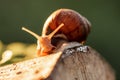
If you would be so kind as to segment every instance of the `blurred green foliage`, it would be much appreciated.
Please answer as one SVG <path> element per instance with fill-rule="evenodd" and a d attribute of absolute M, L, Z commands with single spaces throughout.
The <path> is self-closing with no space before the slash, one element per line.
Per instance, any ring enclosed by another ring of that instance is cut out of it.
<path fill-rule="evenodd" d="M 54 0 L 56 1 L 52 0 L 0 0 L 0 40 L 1 40 L 6 44 L 13 42 L 19 41 L 20 42 L 31 43 L 35 43 L 36 41 L 36 39 L 27 33 L 22 31 L 21 28 L 22 26 L 26 26 L 31 30 L 41 35 L 42 27 L 45 21 L 50 14 L 57 9 L 62 8 L 69 8 L 77 11 L 83 15 L 88 18 L 88 19 L 92 24 L 92 30 L 90 35 L 89 36 L 86 44 L 91 46 L 101 53 L 101 55 L 105 57 L 105 58 L 112 66 L 115 70 L 116 71 L 117 79 L 120 80 L 120 62 L 119 64 L 120 58 L 120 47 L 119 49 L 120 41 L 120 35 L 119 37 L 120 31 L 120 4 L 119 6 L 120 1 L 118 0 Z"/>
<path fill-rule="evenodd" d="M 30 59 L 37 57 L 37 54 L 35 54 L 36 52 L 36 44 L 35 43 L 33 44 L 28 44 L 20 42 L 15 42 L 5 45 L 0 41 L 0 66 L 8 65 L 9 64 L 18 62 Z"/>

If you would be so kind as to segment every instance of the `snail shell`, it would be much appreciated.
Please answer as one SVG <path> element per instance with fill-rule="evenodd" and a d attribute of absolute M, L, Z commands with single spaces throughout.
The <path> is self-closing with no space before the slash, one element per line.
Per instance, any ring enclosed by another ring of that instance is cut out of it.
<path fill-rule="evenodd" d="M 75 41 L 82 42 L 86 41 L 86 39 L 90 31 L 90 27 L 91 25 L 89 21 L 84 17 L 77 12 L 73 10 L 69 9 L 59 9 L 57 10 L 50 15 L 46 21 L 43 28 L 42 32 L 42 36 L 47 35 L 54 31 L 62 22 L 64 25 L 56 34 L 63 34 L 67 37 L 68 41 Z"/>

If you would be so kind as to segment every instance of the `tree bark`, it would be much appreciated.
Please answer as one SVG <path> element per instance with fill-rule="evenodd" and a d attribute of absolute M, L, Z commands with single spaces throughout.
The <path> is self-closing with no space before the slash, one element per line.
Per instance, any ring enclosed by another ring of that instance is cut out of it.
<path fill-rule="evenodd" d="M 103 57 L 101 57 L 100 53 L 99 53 L 90 47 L 86 48 L 89 49 L 85 52 L 81 50 L 82 51 L 75 51 L 79 48 L 85 47 L 78 44 L 80 43 L 67 43 L 67 45 L 65 45 L 63 44 L 55 53 L 50 55 L 29 60 L 17 63 L 16 63 L 9 65 L 1 67 L 0 68 L 0 80 L 115 80 L 115 75 L 114 71 L 108 63 Z M 70 53 L 66 52 L 67 49 Z"/>

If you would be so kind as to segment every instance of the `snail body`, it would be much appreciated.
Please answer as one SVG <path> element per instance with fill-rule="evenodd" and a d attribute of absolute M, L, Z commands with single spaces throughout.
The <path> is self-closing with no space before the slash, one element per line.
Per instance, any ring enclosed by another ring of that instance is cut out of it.
<path fill-rule="evenodd" d="M 29 30 L 25 28 L 21 28 L 25 31 L 26 31 L 31 34 L 35 37 L 36 37 L 38 41 L 37 42 L 37 52 L 38 56 L 42 56 L 50 54 L 55 47 L 51 42 L 52 38 L 56 36 L 57 35 L 62 35 L 58 37 L 60 37 L 68 40 L 69 41 L 76 41 L 82 43 L 84 43 L 85 42 L 88 35 L 90 31 L 90 26 L 91 26 L 89 21 L 84 17 L 82 16 L 77 12 L 73 10 L 69 9 L 59 9 L 57 10 L 50 15 L 46 21 L 43 27 L 42 34 L 42 36 L 40 36 Z"/>
<path fill-rule="evenodd" d="M 62 27 L 63 27 L 64 24 L 62 22 L 55 30 L 48 35 L 46 35 L 42 36 L 44 35 L 40 36 L 38 35 L 30 30 L 29 30 L 26 28 L 22 27 L 22 31 L 23 30 L 29 33 L 34 36 L 37 40 L 37 55 L 40 56 L 44 56 L 50 54 L 50 53 L 54 47 L 51 43 L 51 39 L 58 30 Z"/>

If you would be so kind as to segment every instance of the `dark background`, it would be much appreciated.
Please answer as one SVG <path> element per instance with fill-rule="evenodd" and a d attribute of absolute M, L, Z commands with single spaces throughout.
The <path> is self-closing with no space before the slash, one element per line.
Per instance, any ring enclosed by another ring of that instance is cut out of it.
<path fill-rule="evenodd" d="M 42 27 L 46 19 L 51 13 L 57 9 L 62 8 L 69 8 L 77 11 L 83 15 L 88 18 L 88 19 L 92 24 L 92 30 L 90 35 L 89 36 L 86 44 L 91 46 L 101 53 L 101 55 L 105 57 L 105 58 L 112 66 L 115 69 L 117 77 L 117 80 L 120 80 L 120 56 L 120 12 L 120 1 L 118 0 L 0 0 L 0 40 L 5 44 L 6 44 L 14 42 L 36 43 L 36 39 L 30 35 L 23 31 L 21 29 L 22 26 L 26 26 L 33 31 L 41 35 Z"/>

